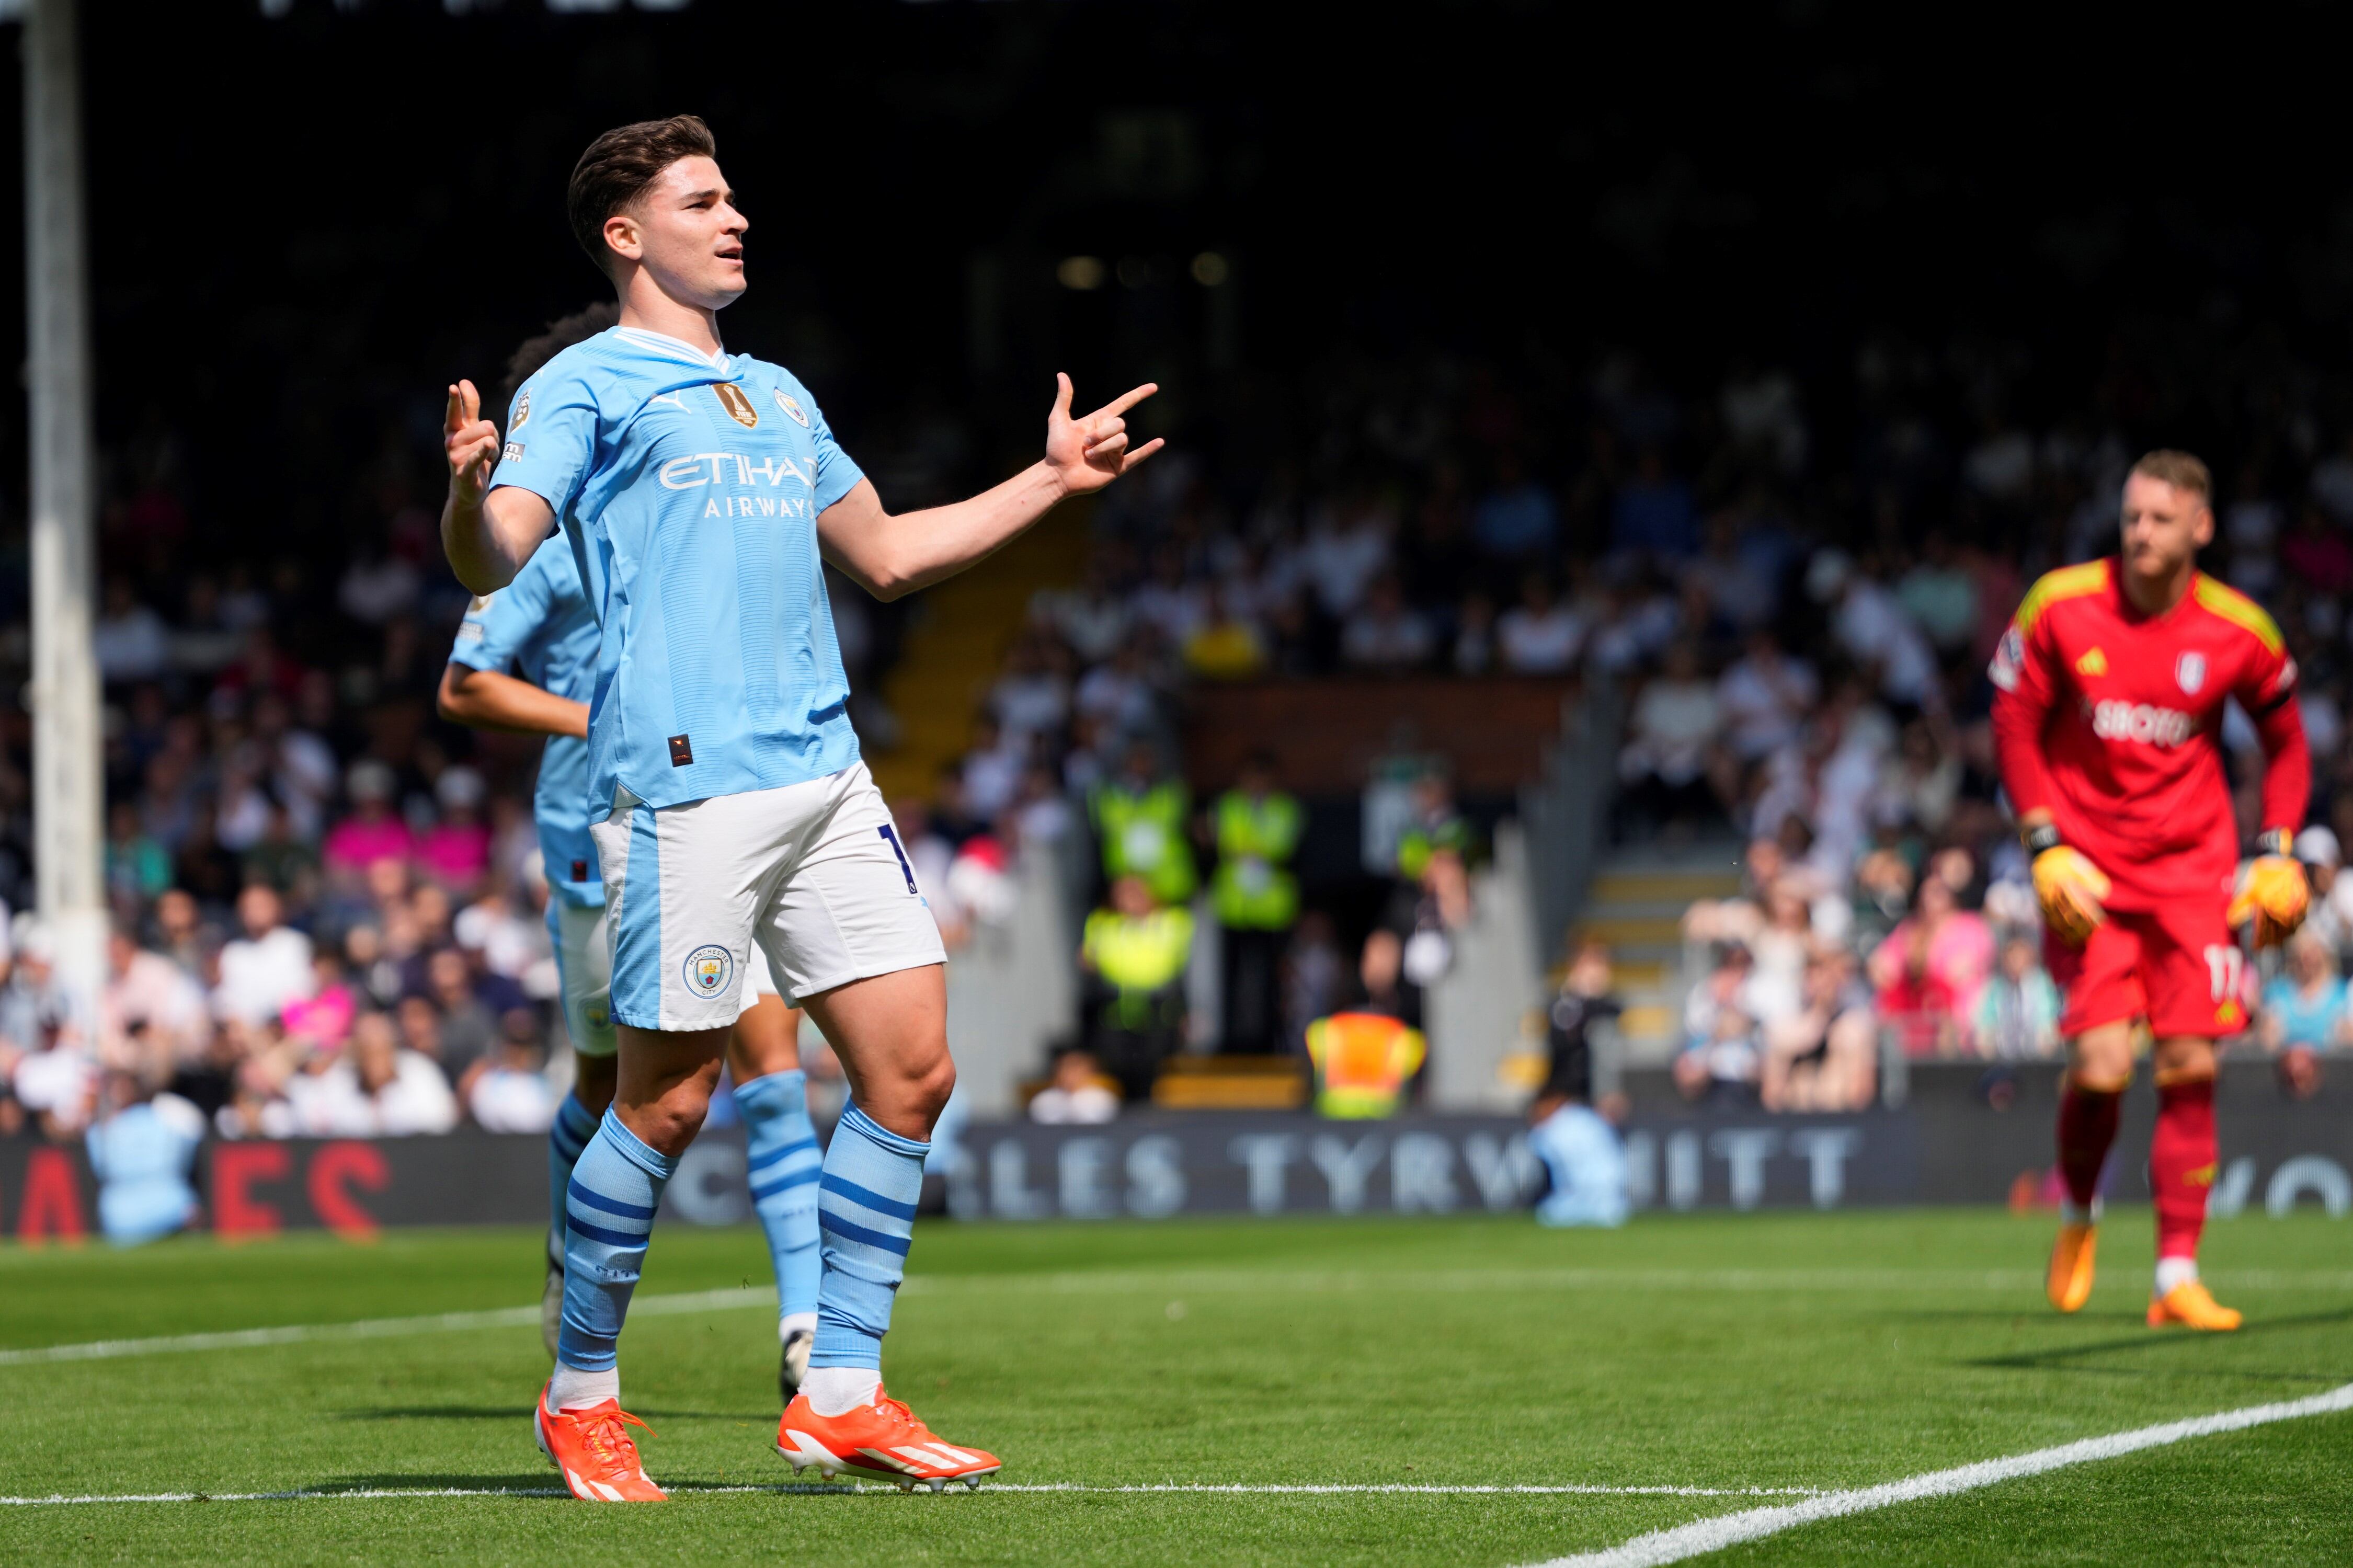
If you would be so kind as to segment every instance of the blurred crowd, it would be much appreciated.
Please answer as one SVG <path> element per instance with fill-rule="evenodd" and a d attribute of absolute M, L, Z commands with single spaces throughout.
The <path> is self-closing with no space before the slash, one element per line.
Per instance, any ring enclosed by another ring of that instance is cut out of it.
<path fill-rule="evenodd" d="M 1369 932 L 1297 879 L 1303 808 L 1263 757 L 1223 795 L 1196 802 L 1186 787 L 1177 718 L 1187 685 L 1266 677 L 1605 675 L 1628 695 L 1615 836 L 1748 841 L 1746 891 L 1690 910 L 1693 973 L 1679 1074 L 1689 1090 L 1823 1110 L 1870 1099 L 1883 1035 L 1914 1054 L 2031 1058 L 2055 1050 L 2055 999 L 1992 767 L 1985 661 L 2031 576 L 2108 548 L 2122 474 L 2149 429 L 2211 431 L 2221 530 L 2206 565 L 2274 609 L 2298 660 L 2317 784 L 2305 852 L 2325 897 L 2276 974 L 2251 969 L 2249 1050 L 2337 1050 L 2349 1038 L 2341 965 L 2353 928 L 2353 887 L 2333 879 L 2353 805 L 2343 700 L 2353 588 L 2353 427 L 2284 351 L 2203 367 L 2193 395 L 2177 366 L 2130 353 L 2054 404 L 2015 344 L 1873 338 L 1812 378 L 1736 360 L 1670 375 L 1635 353 L 1491 363 L 1432 351 L 1334 357 L 1282 384 L 1254 383 L 1096 509 L 1082 581 L 1037 595 L 987 689 L 969 752 L 895 811 L 952 950 L 1010 910 L 1022 856 L 1047 852 L 1086 868 L 1085 1030 L 1049 1087 L 1137 1100 L 1181 1045 L 1314 1055 L 1313 1025 L 1351 1012 L 1419 1029 L 1419 991 L 1445 969 L 1478 847 L 1438 769 L 1395 780 L 1397 813 L 1365 868 L 1387 880 Z M 0 1132 L 32 1124 L 62 1136 L 165 1089 L 227 1137 L 543 1126 L 565 1072 L 528 795 L 536 742 L 471 734 L 438 720 L 433 699 L 465 596 L 438 559 L 428 420 L 391 426 L 332 529 L 306 552 L 240 559 L 198 520 L 178 437 L 154 410 L 106 454 L 99 655 L 105 681 L 110 980 L 94 1024 L 67 1017 L 50 978 L 51 935 L 20 914 L 0 961 Z M 976 477 L 977 440 L 938 401 L 868 456 L 894 505 L 952 494 Z M 868 743 L 887 749 L 899 723 L 873 695 L 895 622 L 852 591 L 833 599 Z M 0 763 L 0 894 L 23 908 L 29 869 L 25 715 L 10 709 Z M 1213 942 L 1220 988 L 1204 1020 L 1185 977 Z M 2252 730 L 2231 729 L 2235 780 L 2253 804 Z M 22 618 L 0 628 L 0 660 L 24 663 Z"/>
<path fill-rule="evenodd" d="M 441 563 L 429 500 L 435 450 L 393 433 L 354 497 L 351 553 L 207 562 L 195 540 L 184 457 L 171 430 L 152 416 L 134 440 L 108 453 L 100 554 L 106 572 L 96 649 L 105 692 L 105 876 L 110 921 L 105 981 L 93 1017 L 76 1011 L 55 981 L 55 937 L 27 912 L 0 924 L 0 1134 L 29 1130 L 68 1138 L 137 1107 L 165 1106 L 171 1123 L 232 1138 L 544 1131 L 570 1076 L 545 915 L 547 889 L 529 805 L 538 738 L 476 733 L 439 719 L 435 700 L 456 628 L 470 600 Z M 30 889 L 21 731 L 0 774 L 8 833 L 0 894 L 21 910 Z M 862 677 L 876 622 L 860 595 L 836 605 L 846 661 Z"/>

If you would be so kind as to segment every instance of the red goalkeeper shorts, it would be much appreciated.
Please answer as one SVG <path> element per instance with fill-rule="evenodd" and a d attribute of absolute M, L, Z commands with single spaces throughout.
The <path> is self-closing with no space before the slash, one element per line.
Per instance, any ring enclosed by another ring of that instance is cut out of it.
<path fill-rule="evenodd" d="M 2065 998 L 2060 1030 L 2068 1038 L 2104 1024 L 2145 1017 L 2156 1037 L 2224 1037 L 2244 1030 L 2248 1019 L 2241 996 L 2244 956 L 2225 922 L 2226 900 L 2189 895 L 2149 911 L 2112 911 L 2080 950 L 2052 932 L 2046 932 L 2046 963 Z"/>

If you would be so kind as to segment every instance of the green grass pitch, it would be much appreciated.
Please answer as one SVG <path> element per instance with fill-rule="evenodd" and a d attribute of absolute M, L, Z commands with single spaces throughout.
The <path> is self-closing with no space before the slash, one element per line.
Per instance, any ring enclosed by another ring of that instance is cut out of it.
<path fill-rule="evenodd" d="M 525 1415 L 545 1369 L 534 1325 L 473 1328 L 0 1367 L 0 1492 L 17 1498 L 202 1492 L 211 1500 L 0 1506 L 0 1562 L 359 1562 L 920 1563 L 1525 1564 L 1773 1501 L 1735 1489 L 1848 1489 L 2172 1419 L 2317 1394 L 2353 1381 L 2353 1223 L 2247 1216 L 2209 1229 L 2207 1275 L 2251 1324 L 2233 1337 L 2147 1331 L 2141 1323 L 2150 1256 L 2147 1211 L 2113 1215 L 2093 1304 L 2073 1321 L 2048 1312 L 2038 1291 L 2048 1220 L 1944 1212 L 1646 1218 L 1618 1234 L 1547 1233 L 1521 1219 L 1378 1220 L 1036 1226 L 923 1225 L 887 1353 L 889 1383 L 948 1439 L 998 1451 L 1007 1485 L 967 1495 L 781 1491 L 791 1474 L 775 1455 L 774 1319 L 758 1306 L 640 1317 L 623 1340 L 625 1402 L 659 1433 L 643 1443 L 650 1474 L 680 1489 L 666 1507 L 592 1508 L 553 1494 Z M 2353 1552 L 2353 1414 L 2267 1426 L 1801 1528 L 1706 1559 L 1747 1563 L 2346 1563 Z M 0 1348 L 516 1307 L 536 1299 L 537 1237 L 522 1231 L 392 1233 L 372 1247 L 300 1237 L 231 1247 L 192 1239 L 133 1252 L 0 1249 Z M 659 1231 L 640 1297 L 760 1285 L 767 1266 L 755 1231 Z M 1117 1486 L 1306 1484 L 1712 1489 L 1728 1494 L 1011 1490 L 1045 1482 Z M 226 1493 L 439 1488 L 520 1494 L 218 1501 Z"/>

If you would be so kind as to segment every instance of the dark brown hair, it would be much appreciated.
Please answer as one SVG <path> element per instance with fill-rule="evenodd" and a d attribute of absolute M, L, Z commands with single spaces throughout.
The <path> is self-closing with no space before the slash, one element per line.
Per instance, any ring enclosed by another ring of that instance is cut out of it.
<path fill-rule="evenodd" d="M 2212 486 L 2210 470 L 2205 463 L 2194 455 L 2175 449 L 2158 449 L 2144 456 L 2133 466 L 2132 472 L 2195 494 L 2211 503 Z"/>
<path fill-rule="evenodd" d="M 567 184 L 567 216 L 576 239 L 600 270 L 609 271 L 609 249 L 602 232 L 607 219 L 628 209 L 670 165 L 691 156 L 715 157 L 715 142 L 706 123 L 695 115 L 680 115 L 662 120 L 636 122 L 606 132 L 590 143 L 575 165 Z"/>
<path fill-rule="evenodd" d="M 501 401 L 510 404 L 522 384 L 560 352 L 617 323 L 618 306 L 609 299 L 552 321 L 543 332 L 524 342 L 509 359 Z"/>

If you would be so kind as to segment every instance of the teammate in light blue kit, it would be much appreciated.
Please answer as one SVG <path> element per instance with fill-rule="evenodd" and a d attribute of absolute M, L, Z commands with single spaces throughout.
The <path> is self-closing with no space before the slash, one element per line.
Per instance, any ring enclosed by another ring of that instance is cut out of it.
<path fill-rule="evenodd" d="M 547 734 L 535 787 L 534 814 L 550 893 L 548 921 L 563 984 L 563 1005 L 577 1065 L 574 1089 L 561 1103 L 550 1133 L 551 1223 L 542 1327 L 551 1359 L 556 1354 L 564 1289 L 565 1202 L 574 1168 L 614 1094 L 616 1035 L 611 1016 L 605 891 L 589 826 L 587 718 L 600 636 L 571 552 L 560 537 L 545 541 L 508 586 L 474 601 L 459 629 L 438 698 L 443 716 L 470 725 Z M 786 1401 L 797 1391 L 813 1339 L 819 1274 L 816 1207 L 818 1152 L 806 1106 L 806 1079 L 798 1065 L 799 1016 L 765 983 L 748 988 L 727 1049 L 746 1127 L 755 1209 L 766 1233 L 779 1292 L 780 1386 Z M 605 306 L 567 317 L 520 348 L 509 370 L 512 382 L 540 367 L 553 353 L 612 323 L 616 312 Z"/>
<path fill-rule="evenodd" d="M 839 1055 L 853 1094 L 826 1153 L 818 1193 L 823 1271 L 810 1371 L 779 1426 L 777 1447 L 796 1466 L 940 1486 L 996 1472 L 995 1457 L 946 1445 L 881 1388 L 880 1351 L 910 1243 L 928 1136 L 953 1085 L 939 937 L 846 718 L 847 688 L 822 588 L 821 555 L 877 596 L 894 597 L 950 575 L 997 549 L 1068 496 L 1099 490 L 1159 447 L 1130 447 L 1123 415 L 1155 389 L 1147 384 L 1077 420 L 1061 376 L 1041 461 L 972 500 L 893 517 L 837 443 L 808 391 L 782 368 L 723 350 L 716 313 L 744 292 L 745 229 L 702 121 L 683 116 L 607 132 L 582 155 L 566 195 L 575 236 L 616 287 L 620 325 L 555 356 L 517 395 L 503 443 L 468 382 L 450 387 L 445 443 L 452 478 L 441 532 L 454 571 L 479 594 L 504 585 L 560 524 L 604 630 L 589 731 L 595 837 L 608 893 L 619 1067 L 616 1096 L 567 1187 L 566 1284 L 557 1364 L 534 1412 L 535 1435 L 576 1498 L 657 1501 L 620 1410 L 615 1346 L 664 1185 L 703 1118 L 753 943 L 759 944 L 781 989 L 807 1007 Z"/>

